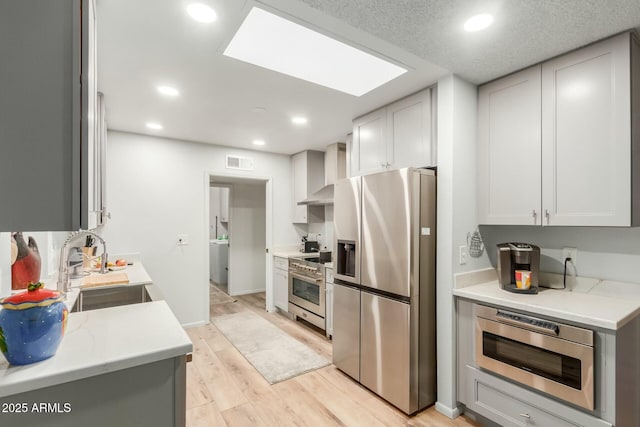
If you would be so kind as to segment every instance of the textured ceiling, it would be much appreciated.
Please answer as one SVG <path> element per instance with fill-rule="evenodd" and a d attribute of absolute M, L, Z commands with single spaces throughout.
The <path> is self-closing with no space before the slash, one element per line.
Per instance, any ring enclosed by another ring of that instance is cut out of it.
<path fill-rule="evenodd" d="M 396 45 L 424 59 L 448 69 L 473 83 L 482 83 L 627 29 L 640 27 L 640 0 L 456 0 L 301 0 L 306 4 Z M 485 31 L 474 33 L 465 33 L 462 28 L 464 21 L 472 15 L 484 12 L 492 13 L 495 18 L 494 24 Z"/>
<path fill-rule="evenodd" d="M 482 83 L 627 29 L 640 26 L 640 0 L 486 0 L 198 0 L 212 6 L 218 13 L 218 20 L 209 26 L 196 23 L 185 14 L 186 6 L 194 0 L 97 0 L 98 40 L 98 87 L 105 95 L 109 129 L 288 154 L 308 149 L 324 150 L 327 145 L 345 139 L 353 118 L 435 83 L 442 76 L 453 72 L 474 83 Z M 345 42 L 406 65 L 410 72 L 360 97 L 355 97 L 223 56 L 222 52 L 250 9 L 255 4 Z M 461 30 L 465 19 L 481 11 L 495 14 L 495 24 L 484 31 L 471 34 Z M 182 93 L 175 99 L 168 99 L 158 95 L 154 87 L 160 84 L 175 85 Z M 310 121 L 305 127 L 293 126 L 290 120 L 293 115 L 305 115 Z M 160 121 L 165 127 L 160 132 L 145 128 L 146 121 Z M 252 139 L 264 139 L 268 143 L 259 149 L 251 144 Z"/>

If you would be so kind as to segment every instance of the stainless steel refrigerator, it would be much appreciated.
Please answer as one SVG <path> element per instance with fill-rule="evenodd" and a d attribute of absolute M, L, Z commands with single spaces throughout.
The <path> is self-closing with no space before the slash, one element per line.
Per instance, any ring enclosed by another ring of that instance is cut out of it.
<path fill-rule="evenodd" d="M 436 328 L 435 283 L 436 249 L 436 176 L 433 170 L 407 168 L 340 180 L 334 186 L 334 248 L 336 256 L 334 275 L 333 362 L 341 370 L 363 385 L 406 413 L 411 414 L 434 403 L 436 399 Z"/>

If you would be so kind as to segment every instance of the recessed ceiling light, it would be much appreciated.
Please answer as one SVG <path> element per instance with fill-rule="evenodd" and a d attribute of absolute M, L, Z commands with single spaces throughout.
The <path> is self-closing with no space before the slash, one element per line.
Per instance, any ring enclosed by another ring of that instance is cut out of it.
<path fill-rule="evenodd" d="M 179 95 L 179 91 L 175 88 L 170 86 L 158 86 L 157 89 L 158 92 L 163 95 L 174 97 Z"/>
<path fill-rule="evenodd" d="M 302 117 L 300 116 L 298 117 L 294 117 L 291 119 L 292 123 L 300 125 L 306 124 L 308 121 L 306 117 Z"/>
<path fill-rule="evenodd" d="M 464 29 L 468 32 L 473 32 L 480 31 L 487 28 L 492 24 L 494 19 L 492 15 L 488 14 L 479 14 L 474 16 L 473 16 L 467 20 L 464 24 Z"/>
<path fill-rule="evenodd" d="M 163 128 L 163 127 L 160 123 L 152 122 L 147 122 L 146 125 L 147 128 L 155 130 L 162 130 Z"/>
<path fill-rule="evenodd" d="M 217 15 L 215 11 L 210 7 L 204 4 L 200 3 L 192 3 L 187 7 L 187 11 L 190 16 L 195 20 L 202 23 L 209 23 L 213 22 L 217 19 Z"/>
<path fill-rule="evenodd" d="M 257 139 L 253 141 L 253 145 L 260 146 L 266 145 L 265 144 L 265 142 L 266 141 Z"/>
<path fill-rule="evenodd" d="M 360 96 L 405 73 L 406 69 L 387 61 L 261 9 L 253 7 L 224 52 L 226 56 L 353 95 Z"/>

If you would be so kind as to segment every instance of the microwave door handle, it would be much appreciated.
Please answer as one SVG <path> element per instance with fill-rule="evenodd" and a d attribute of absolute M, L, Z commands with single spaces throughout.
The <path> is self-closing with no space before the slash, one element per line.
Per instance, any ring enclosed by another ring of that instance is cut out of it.
<path fill-rule="evenodd" d="M 559 326 L 554 323 L 537 319 L 506 311 L 498 310 L 496 316 L 498 321 L 520 327 L 526 329 L 539 332 L 550 335 L 559 335 Z M 544 322 L 544 325 L 537 325 L 526 321 L 518 320 L 523 319 Z"/>

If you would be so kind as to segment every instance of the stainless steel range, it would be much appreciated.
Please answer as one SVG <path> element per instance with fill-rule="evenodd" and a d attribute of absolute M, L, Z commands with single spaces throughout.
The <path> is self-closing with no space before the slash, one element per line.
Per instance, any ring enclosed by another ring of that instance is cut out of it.
<path fill-rule="evenodd" d="M 315 258 L 299 259 L 291 258 L 289 261 L 289 312 L 293 314 L 296 318 L 299 316 L 310 323 L 324 330 L 325 328 L 325 287 L 324 268 L 322 264 L 311 260 Z"/>

